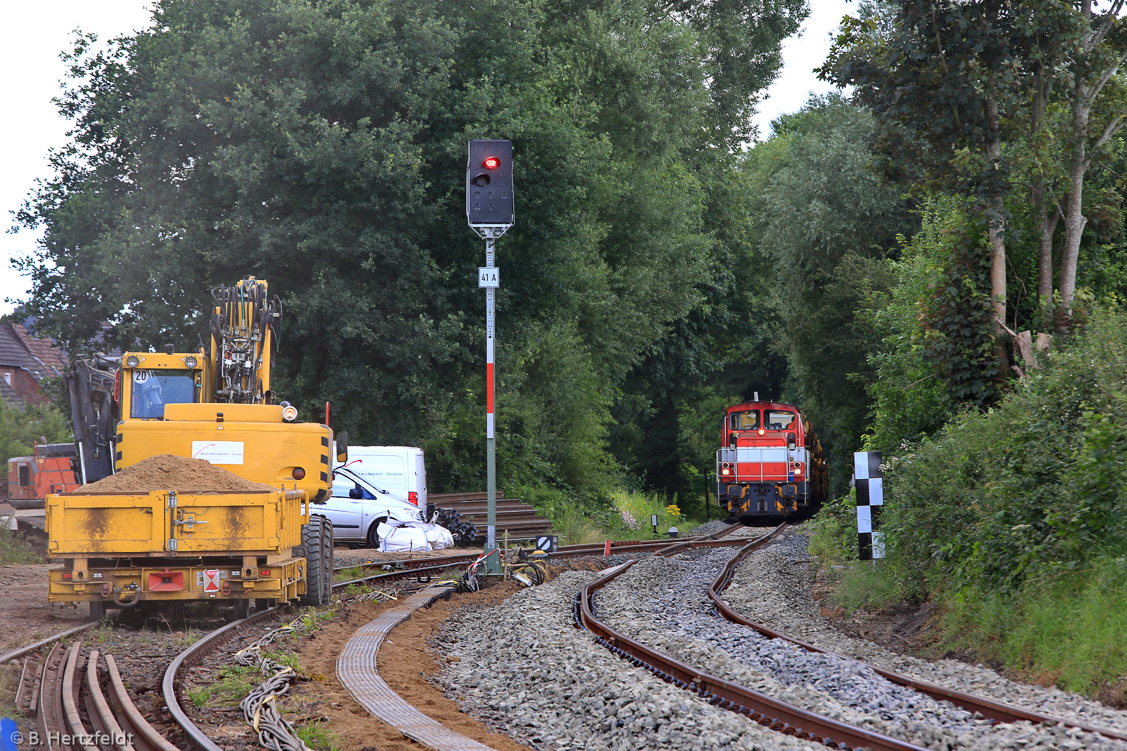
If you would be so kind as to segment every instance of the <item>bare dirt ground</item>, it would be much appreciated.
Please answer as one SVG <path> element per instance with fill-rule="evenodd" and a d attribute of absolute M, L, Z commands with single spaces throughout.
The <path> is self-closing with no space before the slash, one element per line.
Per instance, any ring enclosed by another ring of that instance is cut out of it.
<path fill-rule="evenodd" d="M 3 604 L 2 610 L 4 627 L 0 634 L 0 653 L 5 653 L 81 624 L 88 621 L 86 607 L 76 607 L 47 603 L 47 564 L 42 564 L 0 565 L 0 600 Z"/>
<path fill-rule="evenodd" d="M 358 628 L 376 618 L 380 613 L 399 604 L 395 601 L 380 603 L 367 601 L 335 604 L 336 616 L 310 632 L 299 632 L 276 643 L 270 649 L 296 653 L 301 677 L 277 706 L 295 727 L 314 722 L 326 731 L 334 748 L 340 751 L 420 751 L 425 748 L 369 714 L 338 680 L 335 670 L 337 657 Z M 406 700 L 443 725 L 500 751 L 527 751 L 526 747 L 503 735 L 493 733 L 464 713 L 427 679 L 442 669 L 426 644 L 455 609 L 480 607 L 503 600 L 519 588 L 514 583 L 499 583 L 476 593 L 455 595 L 417 613 L 394 629 L 380 651 L 379 670 L 385 681 Z M 254 732 L 246 725 L 238 706 L 216 706 L 214 702 L 205 707 L 184 707 L 202 729 L 228 751 L 250 751 L 258 748 Z M 271 628 L 288 623 L 294 616 L 287 616 L 235 639 L 189 672 L 190 682 L 184 694 L 215 683 L 232 663 L 231 655 Z"/>
<path fill-rule="evenodd" d="M 823 573 L 818 574 L 812 596 L 821 606 L 821 615 L 839 630 L 848 635 L 870 641 L 894 652 L 923 659 L 936 659 L 956 656 L 935 654 L 933 648 L 935 637 L 931 630 L 933 607 L 929 602 L 914 606 L 903 604 L 877 612 L 856 611 L 848 616 L 841 607 L 832 602 L 832 586 Z"/>
<path fill-rule="evenodd" d="M 455 731 L 500 751 L 524 751 L 526 747 L 503 735 L 492 733 L 474 719 L 464 714 L 427 679 L 442 670 L 426 643 L 456 609 L 480 607 L 502 601 L 520 588 L 508 581 L 471 594 L 455 594 L 448 600 L 439 600 L 428 609 L 421 610 L 394 629 L 380 650 L 379 670 L 385 681 L 406 700 L 428 716 Z M 335 662 L 342 648 L 358 627 L 372 620 L 383 610 L 395 604 L 364 603 L 346 609 L 339 617 L 297 647 L 302 667 L 311 675 L 319 676 L 320 685 L 302 684 L 294 696 L 298 700 L 315 697 L 339 742 L 340 751 L 361 751 L 372 748 L 408 751 L 424 748 L 401 735 L 399 731 L 375 719 L 356 703 L 335 676 Z"/>

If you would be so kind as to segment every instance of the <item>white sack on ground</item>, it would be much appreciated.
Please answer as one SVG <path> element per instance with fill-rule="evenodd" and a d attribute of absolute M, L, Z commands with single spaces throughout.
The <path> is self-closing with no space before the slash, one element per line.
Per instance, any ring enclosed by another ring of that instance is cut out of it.
<path fill-rule="evenodd" d="M 453 547 L 453 539 L 450 532 L 437 524 L 429 524 L 418 521 L 392 521 L 378 525 L 377 532 L 381 541 L 380 552 L 398 552 L 428 550 L 433 549 L 437 550 Z"/>

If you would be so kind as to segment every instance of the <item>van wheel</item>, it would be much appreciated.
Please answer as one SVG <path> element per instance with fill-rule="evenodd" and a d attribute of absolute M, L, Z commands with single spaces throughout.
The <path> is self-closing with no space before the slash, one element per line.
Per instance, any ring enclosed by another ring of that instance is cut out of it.
<path fill-rule="evenodd" d="M 306 560 L 306 591 L 300 600 L 303 605 L 318 606 L 324 603 L 324 593 L 323 578 L 325 574 L 324 567 L 325 558 L 323 544 L 324 535 L 322 527 L 323 517 L 312 515 L 308 524 L 302 526 L 301 538 Z"/>
<path fill-rule="evenodd" d="M 386 518 L 379 518 L 373 522 L 369 529 L 367 537 L 367 546 L 371 548 L 378 549 L 380 546 L 381 541 L 377 531 L 379 524 L 388 522 Z"/>
<path fill-rule="evenodd" d="M 322 583 L 323 597 L 323 603 L 327 604 L 331 602 L 334 573 L 334 528 L 332 522 L 327 517 L 322 519 L 323 547 Z"/>

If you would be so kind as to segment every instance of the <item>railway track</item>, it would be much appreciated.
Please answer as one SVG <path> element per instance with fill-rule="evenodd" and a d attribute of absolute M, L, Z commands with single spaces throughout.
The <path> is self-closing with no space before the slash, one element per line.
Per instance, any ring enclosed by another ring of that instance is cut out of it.
<path fill-rule="evenodd" d="M 16 694 L 16 709 L 34 721 L 34 727 L 27 728 L 22 738 L 30 745 L 65 751 L 94 751 L 112 749 L 123 751 L 178 751 L 177 747 L 146 721 L 129 696 L 112 655 L 102 655 L 99 649 L 84 650 L 81 640 L 64 645 L 63 639 L 76 633 L 74 629 L 20 651 L 24 653 Z M 45 658 L 32 657 L 31 652 L 50 643 L 51 647 Z"/>
<path fill-rule="evenodd" d="M 1100 735 L 1111 739 L 1127 741 L 1127 735 L 1058 717 L 1036 712 L 1020 707 L 949 688 L 891 671 L 872 665 L 866 665 L 869 669 L 894 684 L 913 689 L 940 701 L 947 701 L 970 712 L 978 714 L 996 724 L 1023 721 L 1040 724 L 1058 725 Z M 750 628 L 771 639 L 781 639 L 812 653 L 841 656 L 797 638 L 780 632 L 746 618 L 735 610 L 721 596 L 731 583 L 737 568 L 750 554 L 763 545 L 758 541 L 754 541 L 740 549 L 726 564 L 707 590 L 707 595 L 719 614 L 727 620 Z"/>
<path fill-rule="evenodd" d="M 98 624 L 89 623 L 0 656 L 0 666 L 20 659 L 15 708 L 35 723 L 26 732 L 37 734 L 28 740 L 40 741 L 52 751 L 186 751 L 152 726 L 128 696 L 114 657 L 97 649 L 86 649 L 81 641 L 65 642 Z M 235 636 L 255 624 L 278 615 L 286 606 L 279 606 L 261 611 L 208 633 L 178 655 L 165 670 L 161 686 L 163 698 L 179 733 L 188 740 L 188 748 L 222 751 L 190 718 L 182 706 L 178 688 L 182 672 Z M 392 565 L 392 569 L 358 579 L 334 583 L 336 592 L 356 583 L 371 584 L 403 578 L 426 577 L 475 560 L 478 552 L 434 558 L 367 564 L 374 567 Z M 638 553 L 671 547 L 668 540 L 612 542 L 610 551 L 615 554 Z M 600 555 L 605 551 L 605 543 L 564 546 L 553 557 L 566 558 Z M 741 527 L 737 523 L 710 536 L 684 539 L 676 544 L 677 549 L 718 543 L 718 539 Z M 48 648 L 45 658 L 35 654 Z"/>
<path fill-rule="evenodd" d="M 185 714 L 177 688 L 182 672 L 241 631 L 283 610 L 277 606 L 210 632 L 174 659 L 165 672 L 162 687 L 164 701 L 188 744 L 178 747 L 149 724 L 128 697 L 112 656 L 85 649 L 79 641 L 66 646 L 57 641 L 44 660 L 27 655 L 51 639 L 1 657 L 0 662 L 25 655 L 19 690 L 19 708 L 36 722 L 35 731 L 49 741 L 49 748 L 64 751 L 175 751 L 193 748 L 221 751 Z M 768 728 L 840 749 L 867 747 L 880 751 L 919 751 L 923 747 L 824 717 L 712 675 L 651 649 L 606 625 L 595 615 L 594 593 L 630 569 L 633 561 L 617 567 L 584 588 L 575 601 L 575 623 L 597 635 L 598 644 L 676 686 L 694 692 L 713 705 L 746 716 Z M 624 542 L 611 545 L 611 554 L 653 553 L 668 557 L 687 550 L 742 545 L 708 590 L 719 611 L 739 622 L 740 616 L 725 605 L 721 596 L 742 559 L 781 532 L 785 525 L 746 545 L 746 538 L 726 537 L 741 526 L 734 525 L 706 537 Z M 476 553 L 407 562 L 400 568 L 333 585 L 336 591 L 358 582 L 374 583 L 404 578 L 425 578 L 476 558 Z M 606 544 L 565 546 L 553 556 L 560 559 L 604 554 Z M 1053 722 L 1054 718 L 1039 716 L 1008 706 L 996 721 L 1008 721 L 1015 717 Z M 990 699 L 973 708 L 994 720 Z M 766 635 L 785 639 L 763 625 L 748 625 Z M 75 636 L 85 626 L 57 635 L 56 639 Z M 950 701 L 954 692 L 936 687 Z M 790 639 L 813 651 L 823 651 Z"/>
<path fill-rule="evenodd" d="M 740 563 L 782 531 L 782 527 L 742 548 L 725 562 L 708 555 L 660 566 L 647 562 L 636 575 L 630 570 L 639 562 L 630 562 L 607 571 L 575 593 L 573 616 L 576 627 L 590 630 L 597 643 L 633 665 L 678 688 L 695 694 L 712 704 L 747 717 L 765 727 L 833 748 L 913 749 L 947 747 L 953 733 L 974 732 L 973 748 L 1061 748 L 1048 739 L 1068 738 L 1068 748 L 1116 747 L 1124 734 L 922 681 L 847 658 L 749 621 L 731 608 L 723 595 Z M 698 594 L 706 589 L 712 605 L 725 619 L 768 638 L 739 636 L 730 624 L 725 630 L 709 624 L 710 618 Z M 867 679 L 841 693 L 832 676 L 846 676 L 846 684 L 870 672 L 901 688 L 887 692 L 869 687 Z M 857 685 L 879 697 L 847 708 L 856 698 Z M 800 647 L 751 647 L 755 639 L 763 643 L 784 640 Z M 916 709 L 900 718 L 895 709 L 898 700 Z M 611 595 L 595 595 L 623 576 Z M 1080 731 L 1105 736 L 1077 742 Z M 797 656 L 805 652 L 821 655 L 813 660 Z M 760 561 L 753 573 L 773 564 Z M 935 723 L 933 731 L 921 726 L 920 722 Z M 779 697 L 792 697 L 798 703 L 784 703 Z M 681 620 L 693 613 L 688 626 Z M 666 586 L 677 594 L 664 595 Z M 752 598 L 765 594 L 756 588 Z M 657 556 L 678 552 L 666 549 Z M 711 665 L 711 674 L 699 665 Z M 596 611 L 597 602 L 607 613 Z M 782 651 L 795 656 L 782 658 Z"/>
<path fill-rule="evenodd" d="M 882 735 L 802 708 L 705 672 L 649 647 L 610 627 L 595 615 L 594 594 L 629 570 L 634 561 L 616 567 L 578 592 L 575 601 L 575 622 L 577 627 L 587 629 L 597 636 L 598 643 L 633 664 L 648 670 L 661 679 L 678 687 L 699 695 L 713 705 L 744 715 L 770 729 L 837 749 L 871 748 L 875 751 L 926 751 L 922 747 Z M 753 550 L 766 544 L 789 525 L 785 523 L 745 546 L 743 550 Z M 656 555 L 673 555 L 685 549 L 685 545 L 673 545 L 659 551 Z"/>
<path fill-rule="evenodd" d="M 480 556 L 480 551 L 465 553 L 454 553 L 443 556 L 380 561 L 369 561 L 336 566 L 335 573 L 359 568 L 383 570 L 387 569 L 435 573 L 454 566 L 471 563 Z M 746 529 L 741 523 L 735 523 L 706 536 L 680 538 L 675 544 L 668 539 L 610 541 L 609 553 L 615 555 L 657 551 L 675 545 L 683 546 L 708 541 L 716 542 L 738 530 Z M 602 555 L 607 549 L 607 542 L 558 546 L 558 550 L 550 557 L 564 559 Z M 340 583 L 341 587 L 380 578 L 384 573 Z M 731 545 L 735 542 L 724 542 L 723 545 Z"/>

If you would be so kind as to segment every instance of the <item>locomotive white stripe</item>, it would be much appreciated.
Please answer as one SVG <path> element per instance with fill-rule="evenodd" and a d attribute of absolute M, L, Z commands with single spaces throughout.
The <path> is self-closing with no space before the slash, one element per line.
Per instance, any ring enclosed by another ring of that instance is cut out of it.
<path fill-rule="evenodd" d="M 781 463 L 788 461 L 788 453 L 786 448 L 752 448 L 738 447 L 736 450 L 736 461 L 739 463 Z"/>

